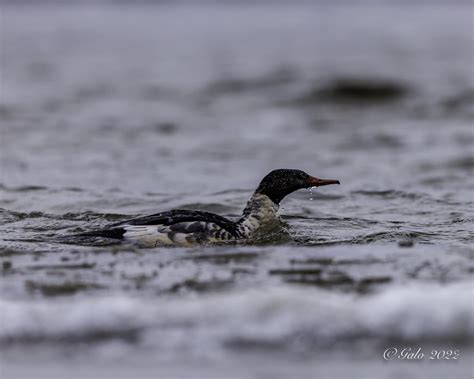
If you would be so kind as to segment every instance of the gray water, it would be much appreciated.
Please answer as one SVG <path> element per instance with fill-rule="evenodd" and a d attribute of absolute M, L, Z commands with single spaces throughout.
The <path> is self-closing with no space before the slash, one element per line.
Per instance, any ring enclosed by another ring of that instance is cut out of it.
<path fill-rule="evenodd" d="M 474 301 L 473 284 L 474 91 L 473 12 L 469 2 L 429 5 L 238 5 L 173 6 L 165 5 L 1 6 L 0 203 L 0 249 L 1 261 L 0 324 L 1 370 L 6 377 L 283 377 L 380 377 L 469 377 L 473 372 Z M 139 249 L 133 246 L 87 246 L 54 242 L 55 237 L 86 231 L 126 218 L 177 208 L 201 209 L 229 216 L 238 215 L 261 178 L 273 168 L 300 168 L 315 176 L 340 179 L 342 185 L 294 193 L 281 203 L 281 214 L 289 226 L 292 240 L 253 246 Z M 460 349 L 459 361 L 384 362 L 382 352 L 391 346 L 443 350 Z"/>

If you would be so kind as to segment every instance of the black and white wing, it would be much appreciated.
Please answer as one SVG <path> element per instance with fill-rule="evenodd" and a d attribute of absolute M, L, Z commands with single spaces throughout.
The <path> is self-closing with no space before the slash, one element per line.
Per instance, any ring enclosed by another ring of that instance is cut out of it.
<path fill-rule="evenodd" d="M 201 211 L 184 210 L 178 209 L 123 221 L 109 225 L 106 229 L 92 233 L 98 236 L 110 238 L 121 238 L 145 246 L 172 245 L 182 245 L 232 240 L 240 237 L 240 233 L 235 223 L 221 216 L 212 213 Z"/>

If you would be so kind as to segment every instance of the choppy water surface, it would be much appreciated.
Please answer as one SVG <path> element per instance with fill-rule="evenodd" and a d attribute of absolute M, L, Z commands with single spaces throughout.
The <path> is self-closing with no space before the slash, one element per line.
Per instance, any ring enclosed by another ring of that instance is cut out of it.
<path fill-rule="evenodd" d="M 10 374 L 36 373 L 40 366 L 51 376 L 77 366 L 76 377 L 95 376 L 97 372 L 136 373 L 188 378 L 205 369 L 207 377 L 301 376 L 346 377 L 388 377 L 415 370 L 431 376 L 462 377 L 472 373 L 472 339 L 474 335 L 473 274 L 473 80 L 472 20 L 470 4 L 445 6 L 233 6 L 175 7 L 165 6 L 1 7 L 2 54 L 0 211 L 2 272 L 0 341 L 4 368 Z M 291 229 L 292 241 L 256 246 L 137 249 L 132 246 L 87 246 L 53 243 L 49 238 L 85 231 L 125 218 L 180 207 L 237 216 L 264 173 L 279 167 L 302 169 L 317 176 L 340 178 L 342 185 L 295 193 L 282 203 L 282 212 Z M 459 362 L 416 365 L 384 364 L 380 354 L 390 345 L 462 350 Z"/>

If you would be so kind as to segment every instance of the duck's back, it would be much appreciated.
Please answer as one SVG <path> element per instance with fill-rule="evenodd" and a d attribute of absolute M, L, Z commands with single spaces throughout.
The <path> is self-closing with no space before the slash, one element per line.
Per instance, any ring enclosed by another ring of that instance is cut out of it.
<path fill-rule="evenodd" d="M 209 212 L 185 210 L 174 210 L 128 220 L 113 224 L 106 229 L 100 232 L 102 237 L 117 238 L 117 237 L 144 247 L 153 247 L 163 245 L 176 245 L 181 246 L 210 243 L 231 241 L 239 238 L 240 234 L 235 223 L 221 216 Z"/>

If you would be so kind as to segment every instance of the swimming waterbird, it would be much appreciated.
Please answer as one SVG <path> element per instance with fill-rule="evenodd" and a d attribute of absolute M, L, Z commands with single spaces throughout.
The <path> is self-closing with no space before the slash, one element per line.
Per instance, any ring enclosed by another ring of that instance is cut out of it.
<path fill-rule="evenodd" d="M 292 169 L 278 169 L 272 171 L 264 177 L 248 202 L 241 217 L 236 220 L 232 220 L 216 214 L 201 211 L 178 209 L 132 219 L 109 225 L 106 229 L 85 233 L 81 235 L 118 239 L 144 247 L 167 246 L 185 246 L 234 242 L 244 242 L 253 240 L 258 236 L 275 229 L 281 222 L 277 214 L 281 200 L 291 193 L 299 189 L 323 186 L 334 184 L 340 184 L 339 180 L 317 178 L 309 175 L 303 171 Z"/>

